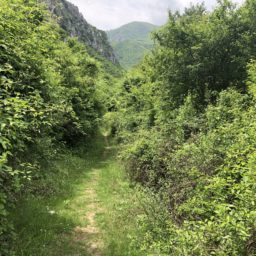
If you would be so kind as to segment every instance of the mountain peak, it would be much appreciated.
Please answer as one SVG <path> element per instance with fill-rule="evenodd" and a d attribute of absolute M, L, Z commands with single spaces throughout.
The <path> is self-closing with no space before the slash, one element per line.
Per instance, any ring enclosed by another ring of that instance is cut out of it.
<path fill-rule="evenodd" d="M 154 27 L 158 27 L 158 26 L 148 22 L 142 21 L 134 21 L 130 22 L 119 27 L 119 28 L 127 26 L 134 26 L 132 25 L 141 26 L 145 26 Z"/>
<path fill-rule="evenodd" d="M 135 39 L 148 37 L 150 33 L 154 30 L 158 28 L 158 26 L 152 24 L 147 22 L 134 21 L 127 24 L 123 25 L 120 27 L 119 28 L 107 31 L 108 36 L 111 42 L 115 41 L 116 42 L 122 42 L 120 41 Z"/>

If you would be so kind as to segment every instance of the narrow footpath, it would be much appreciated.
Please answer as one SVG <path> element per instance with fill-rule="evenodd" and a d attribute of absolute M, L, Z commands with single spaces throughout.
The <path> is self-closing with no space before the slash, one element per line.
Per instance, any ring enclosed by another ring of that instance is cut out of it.
<path fill-rule="evenodd" d="M 17 242 L 15 250 L 17 255 L 37 256 L 115 256 L 136 255 L 129 250 L 129 240 L 132 235 L 136 233 L 136 227 L 135 218 L 140 211 L 135 192 L 131 187 L 122 167 L 116 159 L 115 148 L 109 141 L 107 137 L 102 137 L 96 146 L 89 152 L 73 153 L 69 155 L 64 155 L 57 162 L 58 169 L 62 171 L 65 176 L 64 184 L 61 193 L 48 198 L 33 197 L 27 198 L 22 202 L 14 218 L 16 219 L 16 229 L 19 230 Z"/>

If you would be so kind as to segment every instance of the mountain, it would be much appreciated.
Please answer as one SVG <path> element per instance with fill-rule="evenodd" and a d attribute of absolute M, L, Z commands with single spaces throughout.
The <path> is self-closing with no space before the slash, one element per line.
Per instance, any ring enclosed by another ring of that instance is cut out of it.
<path fill-rule="evenodd" d="M 52 13 L 58 17 L 60 26 L 72 37 L 77 37 L 79 40 L 95 50 L 97 52 L 104 57 L 115 64 L 118 64 L 117 58 L 115 56 L 113 49 L 110 44 L 108 40 L 107 34 L 103 31 L 96 28 L 88 23 L 83 16 L 79 11 L 78 7 L 69 2 L 65 0 L 41 0 L 47 5 Z"/>
<path fill-rule="evenodd" d="M 113 30 L 107 31 L 108 38 L 114 50 L 116 56 L 119 62 L 124 68 L 128 69 L 137 64 L 138 64 L 143 57 L 148 51 L 152 49 L 154 43 L 150 36 L 150 33 L 158 28 L 158 26 L 149 23 L 143 22 L 132 22 L 121 27 Z"/>

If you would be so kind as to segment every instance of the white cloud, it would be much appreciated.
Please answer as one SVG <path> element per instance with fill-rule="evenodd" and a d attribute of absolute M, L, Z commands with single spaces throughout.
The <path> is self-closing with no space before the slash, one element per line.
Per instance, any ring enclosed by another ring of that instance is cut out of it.
<path fill-rule="evenodd" d="M 135 21 L 144 21 L 159 25 L 164 24 L 167 19 L 168 13 L 168 9 L 173 10 L 181 10 L 185 7 L 192 3 L 203 2 L 200 0 L 68 0 L 78 6 L 87 21 L 98 28 L 105 30 L 113 29 L 130 22 Z M 205 0 L 205 3 L 208 9 L 210 9 L 216 4 L 216 0 Z M 238 3 L 244 0 L 236 0 Z"/>

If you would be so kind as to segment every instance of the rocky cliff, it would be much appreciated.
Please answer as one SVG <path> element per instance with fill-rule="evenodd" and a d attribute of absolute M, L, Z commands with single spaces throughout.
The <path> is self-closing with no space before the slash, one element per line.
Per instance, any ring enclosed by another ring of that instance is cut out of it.
<path fill-rule="evenodd" d="M 95 50 L 101 55 L 115 64 L 119 64 L 116 58 L 113 50 L 108 40 L 106 33 L 103 31 L 99 30 L 88 23 L 83 16 L 79 11 L 78 7 L 69 2 L 65 0 L 43 0 L 47 5 L 52 13 L 58 17 L 60 26 L 72 37 L 76 37 L 82 42 L 91 47 Z"/>

